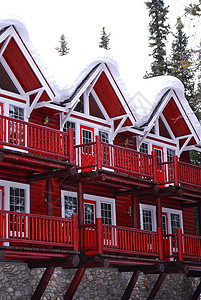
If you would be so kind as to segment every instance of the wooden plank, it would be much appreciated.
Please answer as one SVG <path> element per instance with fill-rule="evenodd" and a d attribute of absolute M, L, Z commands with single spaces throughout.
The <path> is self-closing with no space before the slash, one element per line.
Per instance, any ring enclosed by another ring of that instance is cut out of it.
<path fill-rule="evenodd" d="M 77 289 L 82 278 L 84 274 L 86 269 L 85 267 L 82 267 L 78 269 L 68 289 L 63 299 L 66 300 L 71 300 L 73 297 Z"/>
<path fill-rule="evenodd" d="M 51 266 L 49 266 L 45 271 L 35 291 L 31 298 L 31 300 L 37 300 L 41 299 L 42 296 L 47 286 L 52 275 L 54 271 L 55 267 Z"/>
<path fill-rule="evenodd" d="M 51 266 L 58 267 L 75 267 L 79 265 L 80 259 L 78 255 L 73 255 L 73 256 L 62 258 L 43 259 L 38 259 L 30 260 L 28 263 L 28 267 L 31 268 L 43 268 Z"/>
<path fill-rule="evenodd" d="M 128 300 L 130 297 L 137 281 L 139 276 L 141 272 L 138 270 L 136 270 L 133 274 L 124 293 L 121 299 L 122 300 Z"/>
<path fill-rule="evenodd" d="M 147 299 L 147 300 L 151 300 L 155 299 L 156 295 L 160 288 L 166 276 L 166 273 L 163 273 L 159 275 L 157 280 L 154 286 Z"/>

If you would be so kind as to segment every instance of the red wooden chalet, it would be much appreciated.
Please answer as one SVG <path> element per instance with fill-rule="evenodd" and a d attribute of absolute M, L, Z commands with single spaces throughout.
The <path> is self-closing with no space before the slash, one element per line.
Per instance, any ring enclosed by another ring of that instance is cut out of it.
<path fill-rule="evenodd" d="M 47 268 L 32 298 L 40 299 L 55 267 L 76 268 L 77 273 L 63 299 L 72 299 L 86 268 L 117 268 L 120 272 L 133 271 L 133 276 L 122 298 L 128 300 L 140 272 L 160 274 L 148 298 L 153 300 L 167 273 L 184 273 L 188 277 L 201 276 L 201 237 L 195 234 L 193 211 L 197 206 L 200 217 L 201 181 L 201 168 L 189 163 L 189 150 L 199 150 L 201 129 L 183 94 L 182 83 L 171 77 L 151 79 L 152 95 L 146 86 L 131 100 L 125 93 L 114 62 L 110 59 L 91 63 L 86 70 L 82 72 L 71 94 L 63 92 L 61 98 L 53 91 L 21 37 L 18 24 L 2 28 L 0 35 L 0 166 L 0 261 L 14 260 L 27 262 L 30 268 L 45 267 Z M 143 103 L 150 108 L 145 112 L 141 110 Z M 199 217 L 199 226 L 201 231 L 201 222 Z"/>

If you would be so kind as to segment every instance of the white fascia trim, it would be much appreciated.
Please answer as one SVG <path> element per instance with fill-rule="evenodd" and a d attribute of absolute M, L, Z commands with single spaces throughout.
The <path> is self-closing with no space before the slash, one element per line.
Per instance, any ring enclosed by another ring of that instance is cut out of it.
<path fill-rule="evenodd" d="M 39 80 L 41 84 L 44 88 L 49 97 L 53 100 L 54 96 L 54 94 L 47 83 L 42 74 L 42 73 L 39 68 L 36 64 L 28 50 L 23 43 L 19 37 L 17 33 L 13 27 L 11 25 L 12 29 L 12 35 L 15 40 L 17 43 L 19 47 L 29 64 L 36 76 Z"/>
<path fill-rule="evenodd" d="M 98 97 L 95 91 L 93 90 L 92 89 L 91 94 L 92 94 L 94 98 L 97 103 L 97 104 L 99 107 L 104 116 L 107 121 L 110 121 L 110 119 L 104 107 Z"/>
<path fill-rule="evenodd" d="M 36 105 L 36 104 L 40 98 L 44 90 L 44 88 L 40 88 L 42 89 L 39 89 L 31 105 L 30 104 L 30 96 L 29 99 L 29 105 L 27 109 L 27 118 L 29 118 L 33 110 Z M 29 94 L 30 95 L 33 93 Z"/>
<path fill-rule="evenodd" d="M 174 141 L 176 144 L 176 138 L 173 133 L 168 123 L 163 114 L 162 112 L 161 116 L 160 116 L 165 126 L 168 131 L 168 133 L 169 133 L 171 137 Z"/>
<path fill-rule="evenodd" d="M 0 43 L 4 41 L 4 40 L 10 36 L 12 37 L 13 35 L 13 26 L 12 25 L 0 35 Z"/>
<path fill-rule="evenodd" d="M 0 59 L 1 59 L 4 52 L 7 46 L 11 39 L 11 35 L 7 37 L 0 51 Z"/>
<path fill-rule="evenodd" d="M 116 94 L 120 102 L 121 102 L 122 106 L 126 112 L 128 117 L 129 117 L 134 127 L 134 125 L 136 122 L 131 110 L 130 109 L 128 104 L 124 98 L 123 97 L 119 90 L 119 87 L 118 89 L 117 84 L 112 77 L 105 64 L 104 65 L 104 71 L 106 74 Z"/>
<path fill-rule="evenodd" d="M 126 116 L 123 116 L 123 117 L 116 129 L 113 131 L 112 137 L 113 141 L 114 139 L 118 133 L 120 128 L 122 127 L 125 122 L 127 118 L 127 114 Z"/>
<path fill-rule="evenodd" d="M 184 143 L 178 152 L 179 157 L 181 154 L 187 146 L 187 145 L 191 139 L 192 137 L 193 136 L 189 136 Z"/>

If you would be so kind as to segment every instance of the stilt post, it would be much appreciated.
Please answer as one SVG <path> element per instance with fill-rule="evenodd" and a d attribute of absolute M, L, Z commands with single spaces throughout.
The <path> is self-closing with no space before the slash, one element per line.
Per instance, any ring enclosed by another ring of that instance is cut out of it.
<path fill-rule="evenodd" d="M 47 268 L 46 269 L 36 289 L 34 293 L 31 298 L 31 300 L 37 300 L 41 299 L 42 296 L 47 286 L 52 275 L 54 271 L 55 267 L 51 266 Z"/>
<path fill-rule="evenodd" d="M 156 295 L 160 288 L 162 284 L 164 279 L 165 279 L 166 275 L 166 273 L 161 273 L 158 277 L 158 278 L 154 286 L 147 299 L 147 300 L 151 300 L 155 299 Z"/>
<path fill-rule="evenodd" d="M 77 289 L 82 278 L 84 274 L 86 269 L 85 267 L 82 267 L 78 269 L 68 289 L 63 299 L 66 300 L 71 300 L 73 297 Z"/>
<path fill-rule="evenodd" d="M 47 215 L 52 216 L 53 214 L 53 184 L 52 179 L 51 177 L 46 180 L 46 192 L 47 208 Z"/>
<path fill-rule="evenodd" d="M 79 225 L 83 225 L 84 223 L 84 211 L 83 196 L 83 189 L 82 184 L 80 181 L 78 184 L 78 221 Z"/>
<path fill-rule="evenodd" d="M 141 271 L 138 270 L 134 272 L 131 278 L 125 291 L 121 299 L 122 300 L 129 300 L 131 295 L 136 283 L 141 272 Z"/>
<path fill-rule="evenodd" d="M 159 259 L 162 260 L 164 259 L 163 246 L 163 239 L 162 232 L 162 228 L 157 228 L 158 236 L 159 250 Z"/>
<path fill-rule="evenodd" d="M 178 156 L 174 155 L 173 158 L 173 164 L 174 178 L 174 185 L 177 186 L 179 185 L 179 174 L 178 170 L 179 172 L 178 163 Z"/>
<path fill-rule="evenodd" d="M 156 210 L 157 226 L 158 228 L 162 228 L 162 201 L 160 197 L 157 197 L 156 206 Z"/>
<path fill-rule="evenodd" d="M 201 293 L 201 282 L 200 282 L 197 288 L 194 293 L 190 299 L 191 300 L 197 300 Z"/>

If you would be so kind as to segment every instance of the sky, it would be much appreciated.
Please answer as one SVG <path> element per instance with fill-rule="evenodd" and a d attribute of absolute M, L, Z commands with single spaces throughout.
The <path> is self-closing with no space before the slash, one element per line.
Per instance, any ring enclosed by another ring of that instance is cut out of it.
<path fill-rule="evenodd" d="M 100 39 L 102 27 L 105 27 L 107 33 L 110 33 L 110 52 L 118 63 L 120 74 L 129 90 L 136 80 L 142 78 L 147 71 L 149 71 L 151 60 L 149 56 L 150 51 L 148 47 L 148 25 L 149 21 L 148 12 L 143 0 L 63 0 L 52 1 L 42 0 L 27 1 L 27 0 L 10 0 L 1 2 L 0 18 L 18 17 L 25 23 L 32 43 L 47 65 L 51 59 L 51 55 L 58 55 L 55 47 L 59 46 L 59 40 L 62 33 L 65 35 L 71 53 L 75 53 L 80 56 L 85 52 L 94 51 L 98 46 Z M 197 1 L 191 0 L 165 0 L 165 5 L 169 5 L 169 21 L 174 32 L 177 15 L 183 15 L 185 5 Z M 192 27 L 191 21 L 187 27 L 191 40 L 191 46 L 197 43 L 197 35 L 201 30 L 200 24 L 195 23 Z"/>

